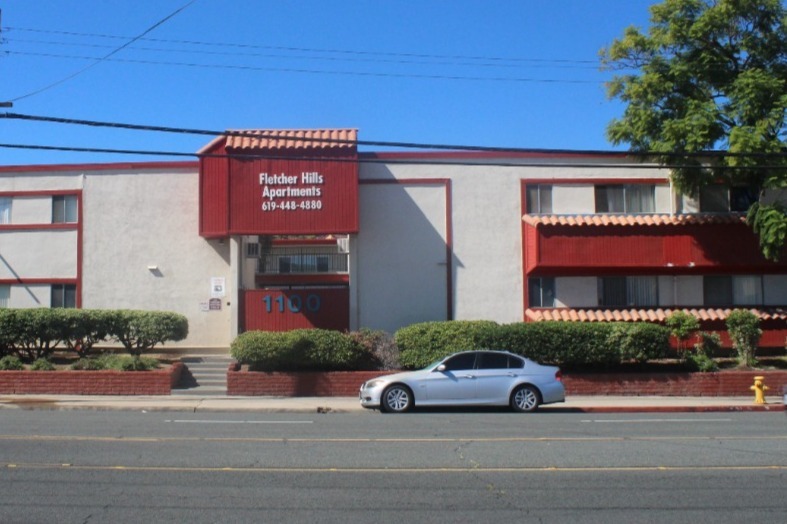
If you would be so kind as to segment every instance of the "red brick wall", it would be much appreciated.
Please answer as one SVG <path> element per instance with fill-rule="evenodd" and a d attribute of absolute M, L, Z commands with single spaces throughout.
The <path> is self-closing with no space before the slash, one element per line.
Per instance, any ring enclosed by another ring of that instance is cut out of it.
<path fill-rule="evenodd" d="M 750 396 L 754 393 L 749 389 L 755 376 L 765 376 L 764 384 L 771 389 L 766 394 L 781 395 L 783 387 L 787 387 L 787 371 L 727 371 L 719 373 L 597 374 L 584 374 L 564 375 L 563 380 L 568 395 L 596 395 L 715 396 Z M 273 372 L 250 372 L 238 370 L 236 365 L 231 365 L 227 373 L 228 396 L 356 396 L 363 381 L 386 373 L 370 371 L 362 372 L 309 372 L 295 373 Z"/>
<path fill-rule="evenodd" d="M 172 386 L 178 383 L 183 366 L 182 362 L 177 362 L 166 369 L 136 372 L 106 371 L 0 371 L 0 394 L 60 394 L 83 395 L 170 395 Z"/>
<path fill-rule="evenodd" d="M 386 373 L 374 371 L 340 372 L 254 372 L 238 371 L 236 365 L 231 365 L 228 371 L 227 380 L 227 395 L 234 396 L 357 396 L 362 382 Z"/>
<path fill-rule="evenodd" d="M 787 387 L 787 371 L 725 371 L 713 373 L 652 373 L 630 374 L 564 374 L 563 381 L 568 395 L 620 395 L 645 396 L 649 395 L 662 396 L 750 396 L 754 393 L 749 387 L 753 385 L 755 376 L 763 376 L 765 385 L 770 388 L 765 394 L 782 395 L 782 387 Z"/>

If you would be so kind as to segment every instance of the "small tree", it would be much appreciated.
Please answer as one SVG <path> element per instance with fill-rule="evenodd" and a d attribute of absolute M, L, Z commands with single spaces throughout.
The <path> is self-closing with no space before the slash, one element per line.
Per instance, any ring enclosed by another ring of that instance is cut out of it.
<path fill-rule="evenodd" d="M 665 324 L 670 331 L 670 334 L 677 339 L 677 347 L 678 355 L 685 360 L 686 356 L 686 343 L 700 328 L 699 322 L 694 316 L 679 310 L 674 312 L 666 319 Z"/>
<path fill-rule="evenodd" d="M 728 316 L 726 322 L 730 337 L 738 355 L 738 365 L 741 367 L 752 367 L 756 365 L 755 353 L 757 348 L 762 331 L 759 327 L 759 318 L 752 312 L 745 310 L 734 310 Z"/>

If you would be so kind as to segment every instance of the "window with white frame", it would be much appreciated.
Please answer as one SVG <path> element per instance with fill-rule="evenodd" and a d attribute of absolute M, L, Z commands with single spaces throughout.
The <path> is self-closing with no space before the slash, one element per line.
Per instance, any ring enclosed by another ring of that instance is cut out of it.
<path fill-rule="evenodd" d="M 555 307 L 555 281 L 554 277 L 534 277 L 528 279 L 528 287 L 529 299 L 528 303 L 530 307 Z"/>
<path fill-rule="evenodd" d="M 595 205 L 596 213 L 646 214 L 655 212 L 655 185 L 651 184 L 634 184 L 632 185 L 599 185 L 595 186 Z"/>
<path fill-rule="evenodd" d="M 703 277 L 703 298 L 705 306 L 727 307 L 732 306 L 757 306 L 763 304 L 763 281 L 761 275 L 710 275 Z"/>
<path fill-rule="evenodd" d="M 538 184 L 540 185 L 528 185 L 526 188 L 526 196 L 527 214 L 552 214 L 552 186 L 550 185 Z"/>
<path fill-rule="evenodd" d="M 11 217 L 12 197 L 0 197 L 0 224 L 11 224 Z"/>
<path fill-rule="evenodd" d="M 76 308 L 76 286 L 72 284 L 54 284 L 51 288 L 51 308 Z"/>
<path fill-rule="evenodd" d="M 0 308 L 9 308 L 10 292 L 10 285 L 0 285 Z"/>
<path fill-rule="evenodd" d="M 74 223 L 78 221 L 77 210 L 77 199 L 76 195 L 57 195 L 52 197 L 52 223 Z"/>
<path fill-rule="evenodd" d="M 598 277 L 598 302 L 600 306 L 609 307 L 653 307 L 658 305 L 658 279 L 654 276 L 638 276 L 634 277 L 618 276 L 611 277 Z"/>

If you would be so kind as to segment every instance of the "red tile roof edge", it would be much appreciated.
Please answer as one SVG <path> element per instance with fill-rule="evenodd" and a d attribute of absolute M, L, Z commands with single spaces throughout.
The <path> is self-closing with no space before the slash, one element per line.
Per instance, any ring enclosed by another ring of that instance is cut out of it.
<path fill-rule="evenodd" d="M 533 227 L 544 226 L 646 226 L 673 225 L 698 225 L 721 224 L 741 224 L 746 222 L 745 214 L 739 213 L 711 214 L 705 213 L 669 215 L 661 214 L 621 215 L 604 214 L 582 215 L 535 215 L 525 214 L 522 219 L 525 223 Z"/>
<path fill-rule="evenodd" d="M 527 309 L 524 314 L 529 320 L 536 321 L 603 322 L 635 322 L 639 321 L 654 322 L 662 322 L 676 311 L 682 311 L 695 317 L 699 320 L 725 320 L 734 309 L 714 308 L 664 308 L 642 309 L 584 309 L 562 308 L 549 308 L 547 309 Z M 763 320 L 787 320 L 787 308 L 746 308 Z"/>

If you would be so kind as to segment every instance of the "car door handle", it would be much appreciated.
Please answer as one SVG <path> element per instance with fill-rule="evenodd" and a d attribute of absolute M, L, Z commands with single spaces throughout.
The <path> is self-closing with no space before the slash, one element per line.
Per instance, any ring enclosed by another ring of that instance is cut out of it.
<path fill-rule="evenodd" d="M 475 379 L 476 377 L 472 375 L 465 375 L 463 376 L 462 377 L 462 378 L 471 379 Z"/>

